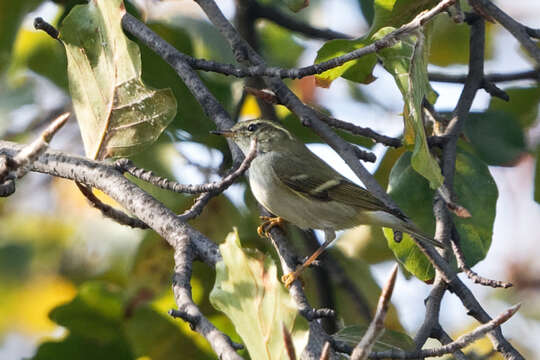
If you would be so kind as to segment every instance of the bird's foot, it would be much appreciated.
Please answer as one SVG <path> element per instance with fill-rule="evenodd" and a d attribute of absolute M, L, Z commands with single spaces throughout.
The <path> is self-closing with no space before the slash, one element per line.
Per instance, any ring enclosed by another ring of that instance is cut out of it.
<path fill-rule="evenodd" d="M 283 218 L 279 217 L 260 216 L 260 218 L 264 222 L 257 228 L 257 232 L 260 237 L 269 237 L 269 232 L 273 227 L 278 226 L 282 228 L 283 228 L 284 221 L 285 222 Z"/>
<path fill-rule="evenodd" d="M 305 267 L 303 265 L 299 265 L 296 269 L 295 271 L 288 273 L 283 275 L 281 279 L 284 284 L 286 288 L 290 288 L 290 287 L 294 281 L 298 279 L 302 282 L 302 286 L 304 285 L 302 280 L 300 276 L 303 271 Z"/>

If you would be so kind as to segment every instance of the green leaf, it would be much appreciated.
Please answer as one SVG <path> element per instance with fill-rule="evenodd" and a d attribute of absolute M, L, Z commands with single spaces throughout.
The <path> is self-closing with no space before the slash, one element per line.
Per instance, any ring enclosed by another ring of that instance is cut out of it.
<path fill-rule="evenodd" d="M 332 81 L 341 76 L 352 81 L 367 84 L 371 82 L 375 79 L 372 74 L 373 69 L 377 61 L 376 54 L 369 54 L 356 60 L 350 61 L 340 66 L 333 68 L 315 76 L 317 85 L 323 87 L 329 87 Z M 364 47 L 372 42 L 369 38 L 365 37 L 353 40 L 340 39 L 327 41 L 318 51 L 315 63 L 320 63 L 335 57 L 340 56 L 360 48 Z"/>
<path fill-rule="evenodd" d="M 271 22 L 264 21 L 257 29 L 261 33 L 259 35 L 264 58 L 272 65 L 290 68 L 296 66 L 298 58 L 302 54 L 304 47 L 298 44 L 293 38 L 291 32 L 284 29 Z"/>
<path fill-rule="evenodd" d="M 297 12 L 308 6 L 309 6 L 309 0 L 281 0 L 282 2 L 286 4 L 288 8 L 292 11 Z"/>
<path fill-rule="evenodd" d="M 473 217 L 465 218 L 453 217 L 461 240 L 460 244 L 465 256 L 466 264 L 471 267 L 484 258 L 490 248 L 498 193 L 496 185 L 485 163 L 471 153 L 465 150 L 463 144 L 459 143 L 456 160 L 456 172 L 454 182 L 454 188 L 457 203 L 468 209 Z M 407 152 L 398 161 L 391 172 L 388 190 L 389 194 L 406 214 L 426 233 L 433 234 L 435 229 L 435 223 L 432 210 L 432 204 L 434 192 L 429 186 L 427 181 L 416 173 L 410 165 L 411 153 Z M 392 230 L 385 228 L 384 233 L 391 249 L 396 257 L 405 267 L 409 271 L 422 281 L 432 281 L 434 274 L 434 270 L 428 260 L 418 248 L 408 234 L 403 234 L 403 240 L 398 243 L 394 241 Z"/>
<path fill-rule="evenodd" d="M 422 105 L 424 98 L 433 103 L 436 98 L 436 94 L 431 87 L 427 75 L 426 50 L 424 46 L 424 36 L 420 33 L 416 36 L 411 36 L 401 41 L 393 47 L 381 50 L 378 55 L 387 71 L 394 76 L 397 85 L 403 96 L 405 102 L 404 115 L 404 143 L 410 149 L 414 149 L 411 162 L 414 169 L 423 176 L 430 181 L 430 186 L 437 189 L 442 183 L 443 179 L 439 165 L 431 154 L 427 143 L 427 139 L 422 116 Z M 393 30 L 393 28 L 383 28 L 373 37 L 381 38 Z"/>
<path fill-rule="evenodd" d="M 215 358 L 215 355 L 203 352 L 199 347 L 193 345 L 193 340 L 182 333 L 179 328 L 173 321 L 179 321 L 172 319 L 167 315 L 161 314 L 148 305 L 142 305 L 137 308 L 132 316 L 125 320 L 125 326 L 126 336 L 131 346 L 136 357 L 147 357 L 153 360 L 211 359 Z"/>
<path fill-rule="evenodd" d="M 69 329 L 71 333 L 75 333 L 80 334 L 86 337 L 102 340 L 107 339 L 112 340 L 119 336 L 118 331 L 123 314 L 123 308 L 122 299 L 118 289 L 101 282 L 87 282 L 82 285 L 76 297 L 69 303 L 58 307 L 52 310 L 49 316 L 55 322 Z"/>
<path fill-rule="evenodd" d="M 77 295 L 71 302 L 59 306 L 52 310 L 49 316 L 54 321 L 69 330 L 69 335 L 61 341 L 55 342 L 45 342 L 40 346 L 34 359 L 94 359 L 132 359 L 131 350 L 122 332 L 122 321 L 124 314 L 122 298 L 118 289 L 101 282 L 90 282 L 82 285 Z"/>
<path fill-rule="evenodd" d="M 404 333 L 387 329 L 384 329 L 383 333 L 373 346 L 373 351 L 404 350 L 414 349 L 416 345 L 414 341 L 411 337 Z M 368 327 L 367 325 L 354 325 L 343 328 L 333 335 L 334 340 L 342 341 L 354 347 L 360 342 Z"/>
<path fill-rule="evenodd" d="M 319 49 L 315 62 L 317 64 L 366 46 L 370 44 L 375 40 L 379 38 L 377 35 L 378 31 L 384 27 L 389 26 L 397 27 L 411 20 L 419 13 L 437 3 L 437 1 L 431 0 L 375 0 L 374 4 L 367 1 L 365 7 L 361 1 L 362 9 L 366 8 L 369 13 L 370 7 L 374 6 L 374 12 L 373 23 L 369 32 L 366 36 L 352 40 L 341 39 L 328 41 Z M 321 74 L 315 76 L 317 85 L 323 87 L 329 87 L 332 81 L 341 76 L 352 81 L 367 84 L 375 80 L 372 74 L 373 69 L 377 61 L 377 56 L 374 54 L 368 54 L 356 60 L 350 61 L 338 67 L 328 70 Z M 388 33 L 384 31 L 384 36 Z"/>
<path fill-rule="evenodd" d="M 471 113 L 468 118 L 465 124 L 465 134 L 470 141 L 478 156 L 489 165 L 508 166 L 512 166 L 526 150 L 525 140 L 523 131 L 516 117 L 512 114 L 499 111 L 489 111 L 482 113 Z"/>
<path fill-rule="evenodd" d="M 285 359 L 286 355 L 283 340 L 282 326 L 289 330 L 296 350 L 296 354 L 300 355 L 307 343 L 308 337 L 308 323 L 299 313 L 295 303 L 277 277 L 277 268 L 272 259 L 256 251 L 249 255 L 242 249 L 237 233 L 233 232 L 228 235 L 225 241 L 220 247 L 223 260 L 216 265 L 216 282 L 210 296 L 210 301 L 215 308 L 225 313 L 234 324 L 237 332 L 242 339 L 252 359 Z"/>
<path fill-rule="evenodd" d="M 438 0 L 374 0 L 374 12 L 375 12 L 373 24 L 371 30 L 371 34 L 373 34 L 383 27 L 391 26 L 396 28 L 410 21 L 420 13 L 425 10 L 431 8 L 439 2 Z"/>
<path fill-rule="evenodd" d="M 68 74 L 75 112 L 80 126 L 87 156 L 100 159 L 112 156 L 125 156 L 134 152 L 142 146 L 153 143 L 174 117 L 176 113 L 176 101 L 170 89 L 156 90 L 146 87 L 141 80 L 141 64 L 139 48 L 123 34 L 120 22 L 125 10 L 121 0 L 93 0 L 87 5 L 75 6 L 64 20 L 60 29 L 60 38 L 65 45 L 68 61 Z"/>
<path fill-rule="evenodd" d="M 123 341 L 105 342 L 96 341 L 85 337 L 70 334 L 64 340 L 57 342 L 51 341 L 41 344 L 32 360 L 69 360 L 73 359 L 84 360 L 93 360 L 97 359 L 110 360 L 132 360 L 134 357 L 129 348 L 127 343 Z"/>
<path fill-rule="evenodd" d="M 524 128 L 527 128 L 533 125 L 537 118 L 538 114 L 538 105 L 540 101 L 540 87 L 536 86 L 526 88 L 520 87 L 508 88 L 503 90 L 510 96 L 510 101 L 504 101 L 496 97 L 492 97 L 489 106 L 489 111 L 497 111 L 506 113 L 517 118 L 519 125 Z"/>

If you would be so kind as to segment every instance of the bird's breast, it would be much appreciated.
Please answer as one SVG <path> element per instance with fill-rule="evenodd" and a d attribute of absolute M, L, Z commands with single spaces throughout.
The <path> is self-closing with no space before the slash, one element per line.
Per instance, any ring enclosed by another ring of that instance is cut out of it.
<path fill-rule="evenodd" d="M 249 174 L 249 179 L 251 190 L 258 202 L 274 215 L 279 216 L 303 229 L 311 228 L 318 229 L 341 229 L 353 227 L 356 223 L 357 211 L 353 207 L 333 201 L 322 201 L 305 194 L 293 190 L 283 183 L 281 181 L 272 169 L 270 159 L 264 159 L 263 156 L 272 156 L 269 154 L 263 154 L 255 158 L 250 167 Z"/>

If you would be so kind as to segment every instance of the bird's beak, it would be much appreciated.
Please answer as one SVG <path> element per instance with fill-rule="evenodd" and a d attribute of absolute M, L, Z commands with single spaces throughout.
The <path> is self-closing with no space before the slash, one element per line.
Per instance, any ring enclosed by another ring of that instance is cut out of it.
<path fill-rule="evenodd" d="M 229 137 L 233 137 L 235 133 L 233 131 L 227 130 L 218 130 L 214 131 L 210 131 L 211 134 L 220 135 L 220 136 Z"/>

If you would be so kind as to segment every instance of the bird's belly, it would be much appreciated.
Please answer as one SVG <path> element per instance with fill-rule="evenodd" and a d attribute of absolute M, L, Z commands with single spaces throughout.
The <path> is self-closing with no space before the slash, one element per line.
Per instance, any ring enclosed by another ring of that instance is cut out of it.
<path fill-rule="evenodd" d="M 268 177 L 273 176 L 273 174 L 266 176 L 252 168 L 250 170 L 250 185 L 253 193 L 257 200 L 269 211 L 275 215 L 279 216 L 303 229 L 311 228 L 318 229 L 343 229 L 352 227 L 358 224 L 357 217 L 357 210 L 350 206 L 338 203 L 334 201 L 323 201 L 311 198 L 301 193 L 296 192 L 281 184 L 277 178 L 273 180 Z"/>

